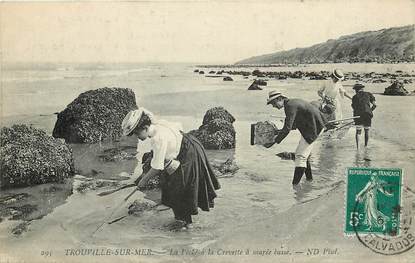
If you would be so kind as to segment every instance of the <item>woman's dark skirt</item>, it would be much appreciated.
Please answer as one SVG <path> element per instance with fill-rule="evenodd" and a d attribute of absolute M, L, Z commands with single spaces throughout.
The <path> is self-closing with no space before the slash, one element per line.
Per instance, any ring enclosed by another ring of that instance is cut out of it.
<path fill-rule="evenodd" d="M 194 137 L 188 134 L 183 134 L 183 138 L 179 154 L 177 158 L 181 163 L 178 169 L 171 175 L 164 173 L 161 178 L 162 198 L 162 204 L 172 208 L 176 218 L 181 220 L 191 218 L 191 215 L 197 215 L 199 206 L 203 211 L 207 211 L 214 206 L 214 198 L 217 196 L 215 190 L 220 189 L 220 185 L 215 175 L 209 162 L 202 144 Z"/>

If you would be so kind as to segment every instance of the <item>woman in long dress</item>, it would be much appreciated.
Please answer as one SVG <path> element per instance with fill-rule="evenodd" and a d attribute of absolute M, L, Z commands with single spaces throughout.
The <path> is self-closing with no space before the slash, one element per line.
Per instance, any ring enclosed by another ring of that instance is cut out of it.
<path fill-rule="evenodd" d="M 151 142 L 153 157 L 151 161 L 151 169 L 140 177 L 137 184 L 139 188 L 145 186 L 149 179 L 159 174 L 160 178 L 162 194 L 162 204 L 172 208 L 176 220 L 180 221 L 185 228 L 191 228 L 192 224 L 192 215 L 198 214 L 198 207 L 204 211 L 208 211 L 214 206 L 215 190 L 219 189 L 220 185 L 215 175 L 209 162 L 202 144 L 194 137 L 179 130 L 179 128 L 166 121 L 156 121 L 154 117 L 150 112 L 143 108 L 138 108 L 140 109 L 129 112 L 123 120 L 123 135 L 133 135 L 137 136 L 139 140 L 143 141 L 149 138 Z M 169 173 L 161 173 L 165 168 L 168 164 Z"/>
<path fill-rule="evenodd" d="M 331 75 L 331 79 L 330 83 L 325 83 L 321 89 L 319 89 L 318 94 L 322 99 L 323 105 L 322 110 L 330 114 L 331 118 L 334 120 L 338 120 L 343 119 L 341 101 L 345 96 L 351 100 L 353 98 L 345 90 L 340 82 L 344 79 L 344 75 L 339 69 L 335 69 Z"/>
<path fill-rule="evenodd" d="M 369 181 L 366 185 L 356 196 L 356 201 L 363 202 L 364 206 L 365 214 L 365 219 L 363 223 L 368 226 L 368 230 L 372 230 L 375 226 L 377 228 L 382 227 L 383 230 L 385 230 L 387 221 L 391 219 L 385 215 L 378 209 L 377 200 L 378 191 L 384 194 L 389 197 L 394 195 L 388 192 L 383 188 L 386 186 L 386 182 L 378 179 L 377 176 L 372 175 Z"/>

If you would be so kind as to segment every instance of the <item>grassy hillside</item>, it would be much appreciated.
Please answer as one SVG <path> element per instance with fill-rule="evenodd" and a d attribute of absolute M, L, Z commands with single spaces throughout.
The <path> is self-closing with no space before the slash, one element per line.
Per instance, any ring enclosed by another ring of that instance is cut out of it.
<path fill-rule="evenodd" d="M 252 57 L 238 62 L 235 64 L 269 64 L 292 63 L 316 63 L 349 62 L 378 62 L 382 63 L 393 62 L 411 62 L 415 61 L 415 25 L 398 27 L 373 31 L 362 32 L 341 37 L 335 40 L 328 40 L 327 42 L 321 43 L 305 48 L 300 48 Z"/>

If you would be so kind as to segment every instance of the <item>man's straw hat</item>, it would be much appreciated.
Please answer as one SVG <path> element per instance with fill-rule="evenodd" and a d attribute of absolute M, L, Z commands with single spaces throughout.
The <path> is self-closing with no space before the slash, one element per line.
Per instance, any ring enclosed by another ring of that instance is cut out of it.
<path fill-rule="evenodd" d="M 277 91 L 274 90 L 269 92 L 267 101 L 267 105 L 271 103 L 274 100 L 281 96 L 283 96 L 282 93 L 281 93 Z"/>

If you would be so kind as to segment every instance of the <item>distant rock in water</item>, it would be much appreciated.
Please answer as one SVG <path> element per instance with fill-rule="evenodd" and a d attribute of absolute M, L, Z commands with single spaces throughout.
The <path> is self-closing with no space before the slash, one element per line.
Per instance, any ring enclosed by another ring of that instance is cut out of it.
<path fill-rule="evenodd" d="M 285 160 L 295 160 L 295 153 L 293 152 L 282 152 L 275 154 L 282 159 Z"/>
<path fill-rule="evenodd" d="M 194 72 L 194 73 L 198 73 L 199 71 L 199 69 L 195 69 Z"/>
<path fill-rule="evenodd" d="M 206 72 L 202 71 L 199 71 L 199 74 L 204 74 Z"/>
<path fill-rule="evenodd" d="M 223 81 L 233 81 L 233 79 L 231 77 L 227 76 L 223 78 Z"/>
<path fill-rule="evenodd" d="M 209 74 L 215 74 L 215 71 L 210 71 Z"/>
<path fill-rule="evenodd" d="M 254 84 L 258 85 L 259 86 L 267 86 L 267 82 L 265 80 L 257 79 L 255 81 L 254 79 Z"/>
<path fill-rule="evenodd" d="M 371 83 L 383 83 L 387 82 L 387 80 L 381 79 L 376 79 L 371 81 L 373 82 Z"/>
<path fill-rule="evenodd" d="M 311 75 L 309 76 L 309 80 L 326 80 L 327 78 L 325 76 L 316 74 L 315 75 Z"/>
<path fill-rule="evenodd" d="M 258 86 L 255 82 L 255 80 L 248 88 L 248 90 L 262 90 L 262 88 Z"/>
<path fill-rule="evenodd" d="M 386 88 L 385 87 L 384 95 L 401 96 L 406 96 L 411 94 L 410 92 L 405 89 L 403 83 L 396 81 L 392 83 L 392 85 Z"/>
<path fill-rule="evenodd" d="M 123 119 L 128 112 L 137 108 L 137 106 L 134 92 L 130 89 L 122 88 L 102 88 L 88 91 L 81 94 L 66 107 L 66 109 L 58 114 L 53 133 L 54 138 L 64 138 L 69 143 L 93 143 L 105 140 L 109 140 L 118 138 L 122 135 L 121 127 L 121 123 Z"/>
<path fill-rule="evenodd" d="M 24 125 L 14 125 L 11 127 L 5 127 L 1 129 L 0 136 L 0 188 L 7 188 L 40 184 L 51 182 L 61 182 L 66 178 L 74 175 L 74 165 L 71 150 L 65 142 L 47 135 L 44 131 Z"/>
<path fill-rule="evenodd" d="M 236 133 L 232 123 L 235 121 L 235 118 L 226 110 L 222 107 L 216 107 L 207 111 L 203 119 L 203 123 L 198 130 L 194 130 L 189 133 L 194 136 L 201 141 L 201 142 L 206 149 L 230 149 L 235 148 L 235 139 Z"/>

